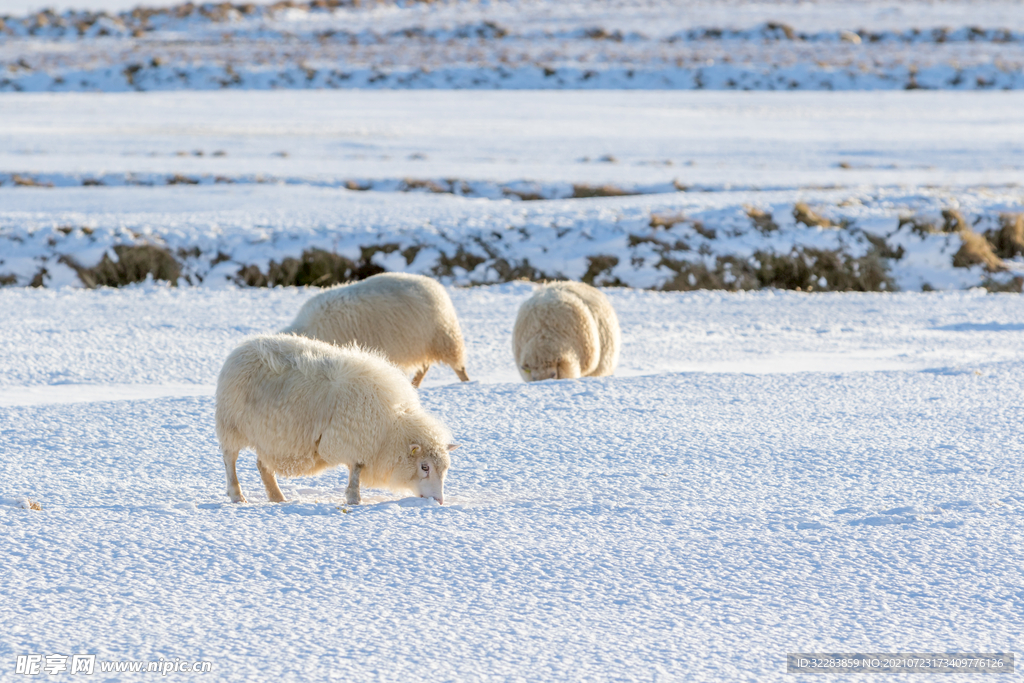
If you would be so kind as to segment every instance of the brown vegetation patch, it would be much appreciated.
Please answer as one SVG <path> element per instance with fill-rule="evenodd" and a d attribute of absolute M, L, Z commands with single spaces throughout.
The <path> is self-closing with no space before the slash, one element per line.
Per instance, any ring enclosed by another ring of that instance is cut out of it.
<path fill-rule="evenodd" d="M 958 232 L 966 230 L 971 231 L 971 226 L 966 220 L 961 212 L 955 209 L 943 209 L 941 213 L 943 218 L 943 222 L 942 231 L 948 233 Z"/>
<path fill-rule="evenodd" d="M 1019 294 L 1024 293 L 1024 277 L 1016 276 L 1008 280 L 998 281 L 992 278 L 987 278 L 981 282 L 981 286 L 991 292 L 1004 293 L 1012 293 Z"/>
<path fill-rule="evenodd" d="M 167 185 L 175 185 L 180 184 L 195 185 L 199 184 L 200 180 L 179 174 L 176 174 L 167 179 Z"/>
<path fill-rule="evenodd" d="M 441 277 L 454 276 L 454 268 L 461 268 L 467 272 L 471 272 L 480 264 L 488 260 L 484 257 L 467 251 L 460 245 L 453 256 L 449 256 L 443 252 L 440 253 L 437 263 L 433 269 L 434 274 Z"/>
<path fill-rule="evenodd" d="M 992 246 L 995 253 L 999 258 L 1010 259 L 1020 254 L 1024 254 L 1024 212 L 1015 214 L 1001 214 L 999 230 L 990 230 L 985 233 L 986 238 Z"/>
<path fill-rule="evenodd" d="M 662 227 L 668 229 L 676 224 L 687 220 L 683 214 L 652 214 L 649 224 L 652 228 Z"/>
<path fill-rule="evenodd" d="M 10 177 L 12 182 L 15 186 L 24 187 L 38 187 L 53 188 L 53 183 L 43 183 L 29 176 L 23 175 L 15 174 Z"/>
<path fill-rule="evenodd" d="M 582 184 L 580 185 L 574 185 L 572 198 L 586 198 L 609 197 L 632 196 L 640 193 L 628 191 L 612 185 L 593 186 Z"/>
<path fill-rule="evenodd" d="M 805 202 L 798 202 L 794 205 L 793 214 L 794 218 L 797 223 L 801 223 L 809 227 L 820 227 L 827 228 L 833 226 L 832 222 L 828 219 L 815 212 Z"/>
<path fill-rule="evenodd" d="M 154 279 L 167 281 L 175 285 L 181 274 L 181 266 L 168 250 L 152 245 L 115 245 L 113 250 L 118 259 L 115 263 L 106 253 L 96 266 L 88 268 L 82 266 L 69 256 L 61 256 L 58 261 L 74 269 L 84 286 L 90 288 L 105 286 L 117 287 L 146 280 L 149 275 Z"/>
<path fill-rule="evenodd" d="M 896 283 L 890 276 L 883 257 L 874 249 L 863 256 L 855 257 L 837 250 L 826 250 L 810 248 L 796 248 L 787 254 L 758 251 L 749 260 L 727 255 L 716 257 L 715 265 L 709 268 L 704 262 L 692 262 L 666 258 L 659 264 L 677 273 L 662 289 L 669 291 L 685 291 L 699 289 L 752 290 L 766 287 L 802 291 L 893 291 Z"/>
<path fill-rule="evenodd" d="M 581 278 L 581 281 L 587 284 L 599 286 L 625 286 L 620 278 L 610 276 L 610 272 L 619 262 L 619 257 L 612 255 L 598 255 L 587 257 L 588 265 L 588 269 Z"/>
<path fill-rule="evenodd" d="M 521 262 L 515 263 L 510 263 L 506 258 L 497 258 L 490 265 L 498 275 L 499 281 L 506 282 L 517 280 L 539 281 L 551 279 L 547 274 L 531 265 L 528 259 L 524 258 Z"/>
<path fill-rule="evenodd" d="M 237 282 L 253 287 L 282 286 L 306 286 L 327 287 L 355 280 L 361 280 L 385 270 L 372 262 L 362 260 L 358 263 L 338 254 L 318 249 L 310 249 L 303 252 L 299 258 L 288 257 L 279 262 L 271 261 L 266 275 L 253 265 L 246 266 L 240 269 L 236 277 Z"/>
<path fill-rule="evenodd" d="M 12 274 L 0 274 L 0 286 L 6 286 L 13 285 L 17 283 L 17 277 Z"/>
<path fill-rule="evenodd" d="M 981 235 L 965 227 L 958 233 L 963 243 L 961 247 L 953 256 L 952 265 L 957 268 L 969 268 L 975 265 L 983 265 L 988 272 L 1001 272 L 1008 269 L 1000 258 L 993 252 L 992 245 Z"/>
<path fill-rule="evenodd" d="M 505 196 L 512 197 L 517 197 L 523 201 L 538 201 L 543 200 L 546 198 L 538 193 L 523 191 L 512 190 L 505 187 L 502 191 Z"/>
<path fill-rule="evenodd" d="M 901 245 L 894 249 L 889 246 L 884 237 L 865 232 L 864 231 L 863 235 L 874 248 L 880 257 L 889 259 L 900 260 L 905 254 L 905 248 Z"/>
<path fill-rule="evenodd" d="M 925 217 L 909 215 L 904 215 L 899 218 L 898 229 L 902 229 L 905 226 L 910 226 L 911 232 L 919 236 L 923 237 L 930 234 L 935 234 L 943 232 L 942 226 L 931 220 Z"/>
<path fill-rule="evenodd" d="M 420 189 L 424 189 L 432 193 L 452 193 L 452 187 L 445 187 L 438 183 L 432 180 L 408 179 L 407 177 L 402 183 L 400 187 L 400 191 L 412 191 Z"/>
<path fill-rule="evenodd" d="M 773 219 L 772 213 L 762 210 L 752 206 L 745 206 L 745 211 L 755 227 L 761 232 L 765 234 L 779 230 L 779 226 Z"/>

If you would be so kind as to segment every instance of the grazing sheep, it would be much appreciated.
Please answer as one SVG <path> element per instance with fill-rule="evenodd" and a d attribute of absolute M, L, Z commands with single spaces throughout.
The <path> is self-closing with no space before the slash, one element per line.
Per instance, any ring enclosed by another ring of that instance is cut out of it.
<path fill-rule="evenodd" d="M 382 273 L 358 282 L 329 289 L 315 296 L 304 304 L 293 323 L 283 331 L 322 340 L 342 346 L 354 342 L 364 348 L 378 350 L 407 373 L 416 372 L 411 384 L 418 387 L 432 363 L 443 362 L 453 369 L 461 381 L 467 381 L 465 351 L 460 327 L 451 300 L 442 286 L 432 279 L 419 275 L 400 273 Z"/>
<path fill-rule="evenodd" d="M 408 491 L 443 502 L 443 485 L 453 446 L 448 429 L 421 407 L 417 394 L 401 371 L 380 355 L 351 346 L 343 348 L 292 334 L 256 336 L 242 343 L 228 357 L 219 376 L 216 394 L 216 430 L 223 454 L 227 480 L 227 493 L 233 502 L 246 502 L 239 485 L 235 466 L 241 448 L 255 449 L 259 471 L 271 502 L 285 501 L 274 475 L 297 476 L 317 474 L 327 468 L 342 465 L 349 467 L 348 504 L 360 503 L 359 484 Z"/>
<path fill-rule="evenodd" d="M 513 352 L 521 375 L 526 382 L 549 379 L 576 378 L 583 376 L 603 376 L 612 374 L 617 366 L 621 336 L 616 313 L 603 293 L 591 286 L 580 282 L 560 281 L 541 286 L 519 309 L 513 332 Z"/>

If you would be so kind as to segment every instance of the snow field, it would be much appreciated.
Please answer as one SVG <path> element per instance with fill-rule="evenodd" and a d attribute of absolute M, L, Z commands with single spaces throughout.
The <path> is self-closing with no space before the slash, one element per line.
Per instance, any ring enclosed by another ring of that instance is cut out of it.
<path fill-rule="evenodd" d="M 242 454 L 238 473 L 252 505 L 227 504 L 210 395 L 122 400 L 107 388 L 125 381 L 209 383 L 230 347 L 245 334 L 280 328 L 313 290 L 223 290 L 134 287 L 122 290 L 1 290 L 4 396 L 25 387 L 59 389 L 62 369 L 76 368 L 75 382 L 96 388 L 92 400 L 52 404 L 21 400 L 0 408 L 0 472 L 6 504 L 24 495 L 43 504 L 40 512 L 0 504 L 4 533 L 0 652 L 12 668 L 15 654 L 96 652 L 102 659 L 209 659 L 218 680 L 400 680 L 783 680 L 786 651 L 1014 651 L 1019 646 L 1024 585 L 1018 554 L 1022 531 L 1020 393 L 1024 323 L 1015 296 L 971 293 L 875 295 L 668 293 L 608 290 L 624 324 L 623 372 L 616 377 L 529 384 L 515 382 L 508 337 L 515 308 L 530 292 L 527 284 L 494 287 L 450 290 L 467 338 L 472 384 L 456 383 L 447 370 L 431 369 L 422 401 L 451 427 L 462 447 L 453 454 L 444 507 L 370 490 L 356 509 L 344 506 L 344 472 L 281 481 L 292 503 L 267 505 L 251 453 Z"/>
<path fill-rule="evenodd" d="M 87 282 L 75 270 L 118 258 L 113 247 L 155 244 L 180 263 L 181 284 L 223 285 L 250 267 L 269 278 L 271 265 L 318 248 L 369 267 L 425 273 L 461 284 L 498 282 L 517 277 L 585 277 L 597 258 L 606 267 L 594 281 L 640 287 L 751 287 L 880 288 L 864 271 L 885 264 L 886 289 L 958 289 L 987 284 L 993 276 L 980 266 L 952 268 L 961 240 L 941 212 L 957 210 L 977 233 L 996 232 L 1024 210 L 1019 93 L 985 93 L 966 100 L 954 93 L 492 93 L 293 92 L 284 94 L 244 93 L 13 95 L 0 99 L 0 113 L 10 124 L 0 143 L 0 282 L 62 286 Z M 845 272 L 822 266 L 800 284 L 751 275 L 772 254 L 789 259 L 795 249 L 836 252 Z M 1022 276 L 1020 255 L 1005 253 L 1001 287 Z M 795 217 L 801 201 L 830 221 L 826 227 L 802 224 Z M 752 222 L 752 208 L 772 215 L 767 227 Z M 655 216 L 678 222 L 652 226 Z M 907 217 L 931 226 L 920 232 Z"/>
<path fill-rule="evenodd" d="M 889 90 L 920 89 L 997 90 L 1021 88 L 1024 38 L 1019 26 L 1019 3 L 1012 0 L 883 3 L 877 2 L 619 2 L 595 1 L 376 3 L 351 7 L 347 3 L 191 4 L 125 10 L 123 0 L 91 0 L 91 11 L 40 10 L 32 0 L 0 0 L 0 11 L 27 12 L 0 20 L 0 91 L 64 91 L 336 89 L 534 89 Z"/>

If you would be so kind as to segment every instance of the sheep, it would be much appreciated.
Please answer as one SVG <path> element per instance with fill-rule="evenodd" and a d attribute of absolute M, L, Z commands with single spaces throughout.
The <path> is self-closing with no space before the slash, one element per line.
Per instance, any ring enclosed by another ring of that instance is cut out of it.
<path fill-rule="evenodd" d="M 576 378 L 583 376 L 604 376 L 612 374 L 617 367 L 621 335 L 616 313 L 604 294 L 594 287 L 580 282 L 558 281 L 541 286 L 520 308 L 513 329 L 513 352 L 521 375 L 526 382 L 549 379 Z"/>
<path fill-rule="evenodd" d="M 282 332 L 297 334 L 333 343 L 340 346 L 354 342 L 365 348 L 378 350 L 407 373 L 416 372 L 411 384 L 418 388 L 432 363 L 443 362 L 452 368 L 462 382 L 470 381 L 466 371 L 466 354 L 459 322 L 448 294 L 438 282 L 420 275 L 401 273 L 382 273 L 355 283 L 334 287 L 315 296 L 304 304 L 293 322 Z"/>
<path fill-rule="evenodd" d="M 274 475 L 293 476 L 314 475 L 330 467 L 346 465 L 350 472 L 345 501 L 353 505 L 360 504 L 359 485 L 378 486 L 397 491 L 406 490 L 444 503 L 444 480 L 450 465 L 449 452 L 456 448 L 446 427 L 422 408 L 417 394 L 401 371 L 381 355 L 352 346 L 341 347 L 295 335 L 281 334 L 250 337 L 230 353 L 219 375 L 216 393 L 216 433 L 222 450 L 229 499 L 237 503 L 247 502 L 238 481 L 235 465 L 241 448 L 251 447 L 257 454 L 257 464 L 270 502 L 285 501 Z"/>

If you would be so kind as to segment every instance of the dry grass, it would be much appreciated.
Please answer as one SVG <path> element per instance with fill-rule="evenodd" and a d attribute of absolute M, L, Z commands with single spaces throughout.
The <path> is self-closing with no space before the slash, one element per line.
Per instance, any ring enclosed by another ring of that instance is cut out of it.
<path fill-rule="evenodd" d="M 236 279 L 237 283 L 254 287 L 291 286 L 306 286 L 327 287 L 355 280 L 360 280 L 385 270 L 367 260 L 362 260 L 358 263 L 338 254 L 318 249 L 310 249 L 303 252 L 299 258 L 288 257 L 279 262 L 271 261 L 266 275 L 253 265 L 245 266 L 239 270 Z"/>
<path fill-rule="evenodd" d="M 43 183 L 29 176 L 15 174 L 11 176 L 11 180 L 14 185 L 20 187 L 38 187 L 53 188 L 53 183 Z"/>
<path fill-rule="evenodd" d="M 611 276 L 610 272 L 619 262 L 619 257 L 612 255 L 597 255 L 588 257 L 587 256 L 588 268 L 585 274 L 581 277 L 581 281 L 587 284 L 598 286 L 625 286 L 620 278 Z"/>
<path fill-rule="evenodd" d="M 593 186 L 592 185 L 574 185 L 572 198 L 586 198 L 609 197 L 632 196 L 640 193 L 628 191 L 612 185 Z"/>
<path fill-rule="evenodd" d="M 674 271 L 677 275 L 662 288 L 669 291 L 685 291 L 699 289 L 751 290 L 765 287 L 803 291 L 894 291 L 896 287 L 883 257 L 873 249 L 863 256 L 855 257 L 837 250 L 824 250 L 809 248 L 796 248 L 787 254 L 758 251 L 749 260 L 727 255 L 717 257 L 713 269 L 702 263 L 664 258 L 660 264 Z"/>
<path fill-rule="evenodd" d="M 828 219 L 815 212 L 805 202 L 798 202 L 794 205 L 793 214 L 794 218 L 797 223 L 801 223 L 809 227 L 821 227 L 826 228 L 833 227 L 833 223 Z"/>
<path fill-rule="evenodd" d="M 1024 254 L 1024 213 L 1000 215 L 1000 229 L 996 231 L 989 231 L 984 234 L 986 238 L 992 246 L 995 253 L 999 258 L 1010 259 L 1020 254 Z"/>
<path fill-rule="evenodd" d="M 118 259 L 116 263 L 105 253 L 102 259 L 96 266 L 89 268 L 84 267 L 68 256 L 62 256 L 58 261 L 74 269 L 84 286 L 90 288 L 105 286 L 117 287 L 146 280 L 149 275 L 158 280 L 163 280 L 175 285 L 181 275 L 181 266 L 171 253 L 166 249 L 152 245 L 117 245 L 112 248 Z"/>
<path fill-rule="evenodd" d="M 744 206 L 745 212 L 752 222 L 755 228 L 765 234 L 779 230 L 779 226 L 773 219 L 773 215 L 770 213 L 752 206 Z"/>
<path fill-rule="evenodd" d="M 1006 264 L 994 252 L 991 244 L 981 235 L 968 228 L 964 228 L 958 233 L 963 243 L 960 249 L 954 254 L 952 262 L 953 267 L 962 268 L 969 268 L 975 265 L 983 265 L 988 272 L 1001 272 L 1007 270 Z"/>
<path fill-rule="evenodd" d="M 660 227 L 668 229 L 677 224 L 687 220 L 683 214 L 652 214 L 649 224 L 651 228 L 658 228 Z"/>
<path fill-rule="evenodd" d="M 432 180 L 424 180 L 407 178 L 402 183 L 400 187 L 401 192 L 412 191 L 424 189 L 432 193 L 453 193 L 453 187 L 445 187 L 438 183 Z"/>
<path fill-rule="evenodd" d="M 0 286 L 6 286 L 13 285 L 17 283 L 17 277 L 12 274 L 0 274 Z"/>

